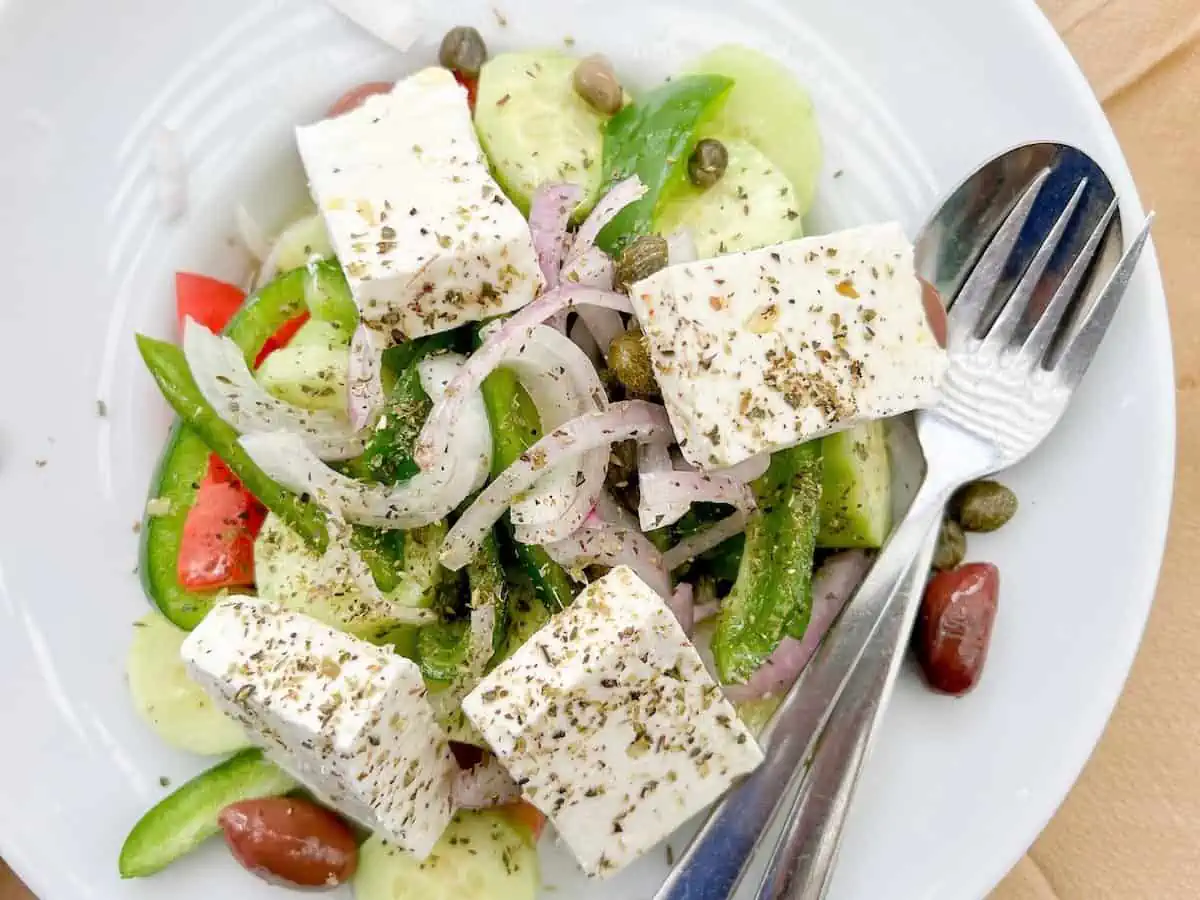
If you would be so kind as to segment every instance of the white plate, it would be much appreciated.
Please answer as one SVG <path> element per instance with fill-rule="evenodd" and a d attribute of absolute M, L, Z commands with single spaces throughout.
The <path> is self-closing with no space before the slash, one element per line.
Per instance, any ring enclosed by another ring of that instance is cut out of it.
<path fill-rule="evenodd" d="M 487 2 L 433 3 L 407 59 L 367 39 L 315 0 L 145 0 L 9 0 L 0 6 L 0 104 L 6 123 L 0 147 L 0 244 L 5 251 L 0 343 L 4 396 L 0 445 L 0 647 L 5 687 L 0 752 L 0 851 L 45 900 L 142 897 L 281 896 L 238 869 L 216 843 L 152 880 L 121 884 L 116 875 L 117 850 L 131 823 L 163 793 L 159 776 L 178 780 L 200 770 L 202 761 L 167 751 L 133 715 L 121 670 L 131 622 L 146 606 L 132 568 L 146 483 L 170 417 L 133 351 L 134 330 L 164 335 L 173 329 L 171 273 L 181 267 L 237 278 L 244 264 L 229 242 L 236 198 L 274 225 L 303 195 L 288 128 L 316 116 L 342 89 L 368 77 L 394 76 L 433 59 L 436 39 L 453 18 L 478 25 L 497 49 L 556 43 L 572 34 L 580 51 L 603 50 L 645 84 L 671 72 L 690 55 L 727 40 L 759 46 L 792 65 L 814 94 L 828 151 L 815 228 L 895 217 L 915 229 L 940 194 L 980 159 L 1020 140 L 1050 138 L 1078 143 L 1110 171 L 1129 224 L 1141 214 L 1125 162 L 1082 77 L 1032 2 L 715 0 L 497 1 L 507 27 Z M 1133 657 L 1152 596 L 1167 523 L 1174 450 L 1171 357 L 1164 300 L 1153 254 L 1147 254 L 1111 335 L 1067 419 L 1045 448 L 1007 479 L 1024 501 L 1018 520 L 998 536 L 972 538 L 972 555 L 996 560 L 1003 572 L 1002 602 L 987 677 L 971 698 L 957 702 L 928 694 L 911 672 L 903 678 L 854 811 L 833 893 L 836 900 L 961 900 L 984 895 L 1035 837 L 1076 776 L 1104 725 Z M 149 171 L 149 145 L 161 125 L 178 131 L 189 171 L 190 213 L 176 226 L 161 223 Z M 611 884 L 582 890 L 571 866 L 547 853 L 546 878 L 560 896 L 647 899 L 665 867 L 663 852 Z"/>

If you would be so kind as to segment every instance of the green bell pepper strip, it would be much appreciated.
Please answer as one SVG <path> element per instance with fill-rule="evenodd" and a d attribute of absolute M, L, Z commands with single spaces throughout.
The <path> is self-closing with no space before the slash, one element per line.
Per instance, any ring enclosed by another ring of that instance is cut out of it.
<path fill-rule="evenodd" d="M 154 874 L 219 832 L 218 815 L 226 806 L 240 801 L 287 794 L 299 786 L 294 779 L 265 758 L 260 749 L 247 749 L 231 757 L 188 781 L 145 813 L 128 835 L 120 852 L 118 869 L 122 878 L 144 877 Z"/>
<path fill-rule="evenodd" d="M 816 535 L 819 527 L 822 464 L 820 441 L 812 441 L 774 454 L 768 471 L 753 484 L 758 506 L 746 528 L 744 550 L 732 592 L 722 605 L 712 644 L 718 674 L 724 683 L 743 683 L 761 666 L 785 636 L 802 637 L 811 613 L 811 582 Z"/>
<path fill-rule="evenodd" d="M 688 75 L 667 82 L 621 110 L 608 121 L 604 138 L 603 161 L 605 183 L 609 185 L 636 174 L 647 188 L 645 195 L 625 208 L 599 233 L 598 244 L 605 251 L 615 255 L 634 237 L 650 232 L 655 209 L 661 197 L 675 180 L 685 178 L 687 162 L 699 128 L 724 99 L 733 85 L 732 79 L 718 75 Z"/>
<path fill-rule="evenodd" d="M 183 422 L 210 450 L 221 458 L 247 489 L 269 510 L 277 515 L 316 552 L 323 553 L 328 545 L 327 515 L 318 505 L 287 490 L 275 482 L 258 467 L 240 445 L 237 431 L 222 420 L 205 400 L 196 385 L 181 349 L 175 345 L 138 335 L 137 344 L 147 366 L 164 396 Z M 350 543 L 364 558 L 381 590 L 386 592 L 397 588 L 403 576 L 402 552 L 396 553 L 396 546 L 404 540 L 401 532 L 385 531 L 353 525 Z M 151 558 L 150 566 L 175 565 L 175 559 Z"/>
<path fill-rule="evenodd" d="M 145 592 L 165 616 L 176 625 L 188 631 L 200 622 L 214 601 L 217 591 L 193 591 L 178 583 L 177 564 L 185 521 L 208 467 L 209 448 L 200 437 L 182 422 L 175 424 L 163 450 L 149 496 L 169 501 L 166 514 L 146 517 L 143 521 L 139 571 Z M 250 367 L 263 346 L 285 324 L 308 309 L 315 317 L 345 323 L 358 316 L 341 270 L 336 262 L 328 261 L 281 275 L 246 300 L 230 321 L 223 332 L 238 345 Z"/>
<path fill-rule="evenodd" d="M 541 435 L 540 421 L 532 402 L 511 371 L 499 367 L 484 379 L 481 389 L 491 428 L 493 440 L 492 476 L 497 476 L 516 461 Z M 574 599 L 574 585 L 564 569 L 550 558 L 542 547 L 524 544 L 512 539 L 511 526 L 506 515 L 503 524 L 514 553 L 533 582 L 537 596 L 551 613 L 568 607 Z"/>

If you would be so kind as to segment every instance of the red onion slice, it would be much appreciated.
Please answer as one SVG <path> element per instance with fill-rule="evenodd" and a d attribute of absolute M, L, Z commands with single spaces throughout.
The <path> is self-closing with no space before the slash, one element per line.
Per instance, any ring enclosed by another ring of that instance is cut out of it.
<path fill-rule="evenodd" d="M 452 799 L 456 808 L 481 810 L 516 802 L 522 798 L 520 788 L 494 756 L 486 753 L 484 760 L 469 769 L 458 772 L 452 785 Z"/>
<path fill-rule="evenodd" d="M 596 305 L 624 312 L 633 312 L 628 298 L 620 294 L 582 286 L 561 286 L 542 295 L 504 321 L 471 356 L 443 397 L 436 403 L 419 436 L 414 456 L 421 468 L 430 468 L 437 460 L 437 448 L 446 446 L 446 432 L 461 410 L 463 398 L 478 389 L 483 380 L 517 347 L 528 339 L 534 329 L 558 311 L 580 304 Z"/>
<path fill-rule="evenodd" d="M 581 317 L 573 323 L 568 333 L 570 338 L 588 357 L 597 366 L 604 360 L 604 356 L 599 345 Z"/>
<path fill-rule="evenodd" d="M 692 584 L 685 582 L 681 582 L 667 600 L 667 604 L 678 620 L 685 633 L 690 637 L 694 630 L 696 622 L 696 610 L 694 600 L 694 590 Z"/>
<path fill-rule="evenodd" d="M 592 248 L 601 230 L 620 212 L 627 206 L 641 198 L 648 190 L 638 176 L 634 175 L 615 184 L 598 202 L 577 232 L 568 260 L 568 266 Z"/>
<path fill-rule="evenodd" d="M 651 493 L 656 502 L 669 505 L 696 502 L 720 503 L 734 506 L 744 510 L 752 510 L 755 506 L 753 493 L 746 484 L 724 475 L 707 475 L 699 472 L 670 471 L 647 473 L 645 477 L 639 476 L 640 491 Z"/>
<path fill-rule="evenodd" d="M 329 542 L 321 562 L 326 571 L 345 572 L 368 604 L 396 622 L 413 625 L 424 625 L 437 620 L 437 615 L 431 610 L 412 606 L 396 601 L 378 587 L 368 565 L 350 543 L 351 532 L 348 524 L 337 509 L 327 509 Z"/>
<path fill-rule="evenodd" d="M 235 225 L 239 240 L 256 262 L 262 263 L 267 257 L 272 249 L 260 224 L 253 217 L 245 206 L 239 202 L 235 209 Z"/>
<path fill-rule="evenodd" d="M 486 411 L 480 394 L 476 390 L 465 407 L 464 414 L 454 424 L 449 437 L 451 448 L 442 455 L 445 465 L 418 473 L 406 482 L 393 486 L 363 483 L 342 475 L 320 461 L 297 435 L 283 432 L 244 435 L 240 443 L 257 465 L 278 482 L 298 493 L 307 493 L 325 508 L 336 510 L 349 521 L 391 529 L 409 529 L 441 520 L 484 483 L 491 465 L 491 442 Z M 425 359 L 418 365 L 423 387 L 431 397 L 438 397 L 462 364 L 462 357 L 449 354 Z"/>
<path fill-rule="evenodd" d="M 641 528 L 646 531 L 668 526 L 676 522 L 685 515 L 690 507 L 691 500 L 672 502 L 665 500 L 655 491 L 656 480 L 673 473 L 674 469 L 668 445 L 647 443 L 638 446 L 639 501 L 638 514 Z"/>
<path fill-rule="evenodd" d="M 328 411 L 310 411 L 283 401 L 271 395 L 258 384 L 246 363 L 241 350 L 231 339 L 216 335 L 189 317 L 185 322 L 183 340 L 184 353 L 199 390 L 220 417 L 241 433 L 287 432 L 298 436 L 316 457 L 328 460 L 348 459 L 363 452 L 367 436 L 353 428 L 343 415 Z"/>
<path fill-rule="evenodd" d="M 348 390 L 348 410 L 351 426 L 358 431 L 371 426 L 384 405 L 384 391 L 381 377 L 382 369 L 382 348 L 378 346 L 375 333 L 360 322 L 355 331 L 350 346 L 347 382 Z"/>
<path fill-rule="evenodd" d="M 724 692 L 733 702 L 742 702 L 780 693 L 790 687 L 813 655 L 827 631 L 870 568 L 870 558 L 861 551 L 849 551 L 830 557 L 814 574 L 812 586 L 812 611 L 808 627 L 802 639 L 785 638 L 767 660 L 744 685 L 727 685 Z"/>
<path fill-rule="evenodd" d="M 578 185 L 567 183 L 545 184 L 537 190 L 531 202 L 529 218 L 530 232 L 541 270 L 548 290 L 557 286 L 564 256 L 569 239 L 568 226 L 572 213 L 584 197 L 584 190 Z"/>
<path fill-rule="evenodd" d="M 626 529 L 595 519 L 567 539 L 546 545 L 546 554 L 569 570 L 595 564 L 613 567 L 621 565 L 629 566 L 651 589 L 670 604 L 672 596 L 669 574 L 656 547 L 639 531 Z"/>
<path fill-rule="evenodd" d="M 664 553 L 664 558 L 669 570 L 673 571 L 680 566 L 703 553 L 719 545 L 728 539 L 742 533 L 746 528 L 749 518 L 749 511 L 739 509 L 726 518 L 719 521 L 708 528 L 685 538 Z"/>
<path fill-rule="evenodd" d="M 750 483 L 765 474 L 770 464 L 770 453 L 762 453 L 725 468 L 712 470 L 707 474 L 725 476 L 742 483 Z M 690 469 L 690 464 L 683 462 L 683 466 Z"/>
<path fill-rule="evenodd" d="M 452 571 L 461 568 L 473 557 L 485 535 L 516 498 L 531 487 L 550 470 L 564 461 L 623 440 L 664 441 L 671 437 L 672 431 L 665 409 L 659 405 L 637 400 L 615 403 L 606 411 L 586 414 L 568 422 L 550 432 L 526 451 L 517 461 L 494 480 L 462 515 L 448 534 L 441 553 L 441 563 Z"/>

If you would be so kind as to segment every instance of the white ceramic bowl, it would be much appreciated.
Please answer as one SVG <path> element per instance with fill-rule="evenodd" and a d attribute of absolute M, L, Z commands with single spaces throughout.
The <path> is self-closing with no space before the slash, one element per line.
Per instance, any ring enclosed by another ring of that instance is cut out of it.
<path fill-rule="evenodd" d="M 790 64 L 814 93 L 829 159 L 811 229 L 896 217 L 914 230 L 941 193 L 983 157 L 1024 139 L 1072 141 L 1093 153 L 1111 173 L 1128 224 L 1141 215 L 1125 161 L 1084 80 L 1032 2 L 750 0 L 637 1 L 509 0 L 414 3 L 420 26 L 405 57 L 362 35 L 316 0 L 106 0 L 8 0 L 0 6 L 0 243 L 5 249 L 0 338 L 4 399 L 0 422 L 0 663 L 5 678 L 0 750 L 0 851 L 45 900 L 276 895 L 212 845 L 147 882 L 121 883 L 116 874 L 117 851 L 130 824 L 163 793 L 159 776 L 182 779 L 204 762 L 168 750 L 134 717 L 121 672 L 132 620 L 146 608 L 134 569 L 137 521 L 169 416 L 133 350 L 133 332 L 171 333 L 171 274 L 180 267 L 236 278 L 246 263 L 230 242 L 238 199 L 270 225 L 281 223 L 302 197 L 303 182 L 289 132 L 359 80 L 399 75 L 433 59 L 437 39 L 449 24 L 475 23 L 495 49 L 557 44 L 572 35 L 579 51 L 605 50 L 624 73 L 651 84 L 697 52 L 730 40 L 758 46 Z M 1002 534 L 972 539 L 972 555 L 997 561 L 1003 572 L 1002 600 L 987 676 L 973 696 L 958 702 L 928 694 L 911 673 L 903 677 L 853 813 L 833 894 L 839 900 L 959 900 L 983 895 L 1027 847 L 1065 794 L 1099 735 L 1132 660 L 1153 593 L 1167 523 L 1174 441 L 1170 344 L 1161 285 L 1152 253 L 1147 254 L 1105 346 L 1062 426 L 1042 450 L 1006 478 L 1023 500 L 1020 516 Z M 159 216 L 149 166 L 151 138 L 163 125 L 177 131 L 185 154 L 191 202 L 187 218 L 168 227 Z M 565 856 L 546 847 L 545 879 L 564 897 L 648 899 L 666 868 L 662 852 L 609 884 L 584 886 Z"/>

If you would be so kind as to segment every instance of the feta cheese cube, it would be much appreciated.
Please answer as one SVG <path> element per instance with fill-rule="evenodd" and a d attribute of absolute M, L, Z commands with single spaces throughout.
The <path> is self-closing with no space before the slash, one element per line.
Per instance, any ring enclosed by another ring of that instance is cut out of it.
<path fill-rule="evenodd" d="M 365 323 L 392 344 L 518 309 L 530 301 L 544 284 L 527 223 L 492 178 L 474 130 L 464 88 L 443 68 L 429 68 L 398 82 L 390 93 L 369 97 L 362 106 L 346 114 L 296 129 L 297 141 L 310 187 Z"/>
<path fill-rule="evenodd" d="M 664 401 L 686 460 L 705 470 L 723 467 L 869 421 L 933 404 L 948 361 L 925 316 L 921 284 L 914 272 L 912 246 L 894 222 L 792 241 L 764 248 L 669 267 L 633 285 L 631 299 L 647 340 Z"/>
<path fill-rule="evenodd" d="M 463 709 L 533 805 L 547 815 L 588 874 L 607 877 L 641 855 L 722 794 L 740 776 L 753 770 L 763 759 L 761 750 L 707 670 L 664 601 L 623 565 L 585 588 L 571 607 L 556 616 L 491 673 L 464 700 Z"/>
<path fill-rule="evenodd" d="M 273 760 L 335 808 L 423 859 L 428 855 L 452 816 L 451 785 L 456 768 L 446 737 L 435 721 L 418 667 L 409 660 L 324 625 L 311 618 L 250 597 L 233 596 L 217 604 L 182 644 L 181 654 L 193 678 L 236 720 Z"/>

